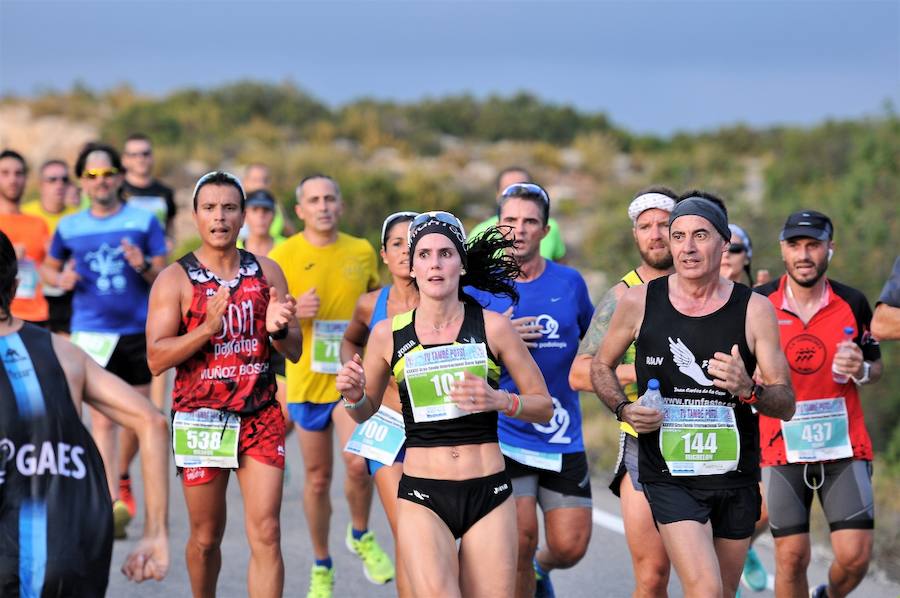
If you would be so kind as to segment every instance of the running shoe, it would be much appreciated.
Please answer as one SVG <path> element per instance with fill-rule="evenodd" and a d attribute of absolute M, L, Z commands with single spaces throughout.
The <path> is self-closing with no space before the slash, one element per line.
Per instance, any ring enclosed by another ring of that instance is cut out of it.
<path fill-rule="evenodd" d="M 126 504 L 121 500 L 118 499 L 114 501 L 113 506 L 114 538 L 117 539 L 124 539 L 127 537 L 126 528 L 132 517 Z"/>
<path fill-rule="evenodd" d="M 119 494 L 118 499 L 124 503 L 128 509 L 131 518 L 136 517 L 136 502 L 131 489 L 131 479 L 119 479 Z"/>
<path fill-rule="evenodd" d="M 815 588 L 810 591 L 810 598 L 828 598 L 827 589 L 827 584 L 821 584 Z"/>
<path fill-rule="evenodd" d="M 334 582 L 334 569 L 328 567 L 313 565 L 310 574 L 310 583 L 307 598 L 332 598 Z"/>
<path fill-rule="evenodd" d="M 348 549 L 363 561 L 364 574 L 371 583 L 381 585 L 393 580 L 395 576 L 395 568 L 390 558 L 378 544 L 374 534 L 371 530 L 367 531 L 359 540 L 355 540 L 352 535 L 352 525 L 348 525 L 346 537 L 346 544 Z"/>
<path fill-rule="evenodd" d="M 535 588 L 535 598 L 555 598 L 555 594 L 553 586 L 548 573 L 541 574 L 538 569 L 539 568 L 535 557 L 533 563 L 535 574 L 536 583 Z"/>
<path fill-rule="evenodd" d="M 751 589 L 756 592 L 760 592 L 766 589 L 768 580 L 768 575 L 764 566 L 758 556 L 755 550 L 751 547 L 748 551 L 745 561 L 742 576 L 742 581 Z"/>

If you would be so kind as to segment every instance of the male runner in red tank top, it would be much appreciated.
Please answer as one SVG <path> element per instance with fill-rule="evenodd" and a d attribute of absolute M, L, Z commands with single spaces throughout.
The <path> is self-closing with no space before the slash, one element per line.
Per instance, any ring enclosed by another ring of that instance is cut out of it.
<path fill-rule="evenodd" d="M 295 362 L 300 357 L 301 341 L 294 300 L 288 293 L 283 271 L 272 260 L 237 249 L 236 239 L 243 220 L 245 195 L 239 181 L 229 173 L 212 172 L 199 179 L 194 191 L 194 217 L 203 245 L 162 272 L 151 291 L 147 330 L 149 366 L 155 374 L 175 366 L 177 370 L 173 399 L 173 429 L 176 464 L 180 465 L 191 528 L 185 555 L 194 596 L 214 596 L 221 562 L 220 545 L 226 521 L 225 496 L 229 469 L 236 469 L 244 500 L 246 530 L 251 551 L 248 578 L 249 596 L 280 596 L 283 590 L 284 570 L 280 546 L 280 515 L 284 461 L 284 420 L 275 397 L 274 373 L 268 368 L 271 347 Z"/>

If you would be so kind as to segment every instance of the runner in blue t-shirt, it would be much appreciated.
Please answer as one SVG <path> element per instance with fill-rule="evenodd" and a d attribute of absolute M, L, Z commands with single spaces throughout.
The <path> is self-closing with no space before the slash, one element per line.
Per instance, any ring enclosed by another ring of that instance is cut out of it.
<path fill-rule="evenodd" d="M 517 239 L 513 250 L 523 274 L 515 283 L 521 299 L 514 307 L 509 299 L 467 289 L 486 309 L 508 314 L 528 346 L 545 379 L 553 401 L 555 416 L 546 424 L 533 424 L 499 415 L 499 438 L 516 499 L 519 534 L 519 555 L 516 596 L 553 595 L 548 573 L 554 568 L 571 568 L 583 557 L 589 541 L 591 525 L 591 494 L 590 479 L 582 436 L 579 396 L 568 384 L 568 371 L 575 356 L 580 339 L 589 326 L 593 308 L 584 280 L 576 270 L 544 259 L 539 253 L 540 243 L 548 230 L 549 199 L 544 189 L 532 184 L 522 184 L 512 191 L 508 190 L 501 204 L 499 226 L 510 226 Z M 536 551 L 538 531 L 536 509 L 538 503 L 543 511 L 547 546 Z M 501 388 L 513 392 L 519 392 L 504 368 L 500 383 Z"/>
<path fill-rule="evenodd" d="M 150 371 L 147 366 L 145 329 L 150 286 L 166 263 L 166 243 L 163 229 L 152 213 L 120 202 L 118 192 L 123 179 L 121 161 L 115 149 L 104 144 L 90 143 L 83 148 L 76 162 L 75 171 L 91 204 L 88 210 L 60 219 L 41 271 L 45 282 L 66 290 L 74 290 L 71 326 L 72 341 L 83 348 L 103 367 L 118 376 L 145 396 L 149 396 Z M 129 499 L 119 491 L 119 469 L 127 481 L 128 466 L 137 452 L 137 439 L 133 432 L 121 433 L 121 458 L 117 459 L 117 426 L 100 412 L 91 409 L 92 434 L 103 459 L 112 498 Z M 137 509 L 132 500 L 115 500 L 113 508 L 116 523 L 115 534 L 117 538 L 125 537 L 125 527 Z"/>

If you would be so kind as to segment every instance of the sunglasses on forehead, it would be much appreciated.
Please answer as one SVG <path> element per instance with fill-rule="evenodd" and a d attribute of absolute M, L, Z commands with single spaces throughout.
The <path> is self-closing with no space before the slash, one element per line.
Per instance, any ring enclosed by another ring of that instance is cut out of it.
<path fill-rule="evenodd" d="M 435 221 L 457 228 L 464 241 L 466 235 L 464 228 L 460 220 L 451 213 L 443 211 L 433 211 L 422 213 L 415 217 L 410 224 L 408 240 L 411 241 L 417 229 L 418 229 L 430 222 Z"/>
<path fill-rule="evenodd" d="M 742 243 L 731 243 L 728 248 L 728 252 L 735 254 L 743 253 L 747 252 L 747 247 Z"/>
<path fill-rule="evenodd" d="M 408 211 L 400 211 L 391 214 L 384 220 L 381 231 L 381 236 L 382 246 L 386 246 L 387 235 L 392 226 L 399 221 L 413 221 L 419 214 L 418 212 Z"/>
<path fill-rule="evenodd" d="M 542 200 L 546 206 L 549 206 L 550 200 L 548 195 L 542 187 L 536 184 L 530 183 L 517 183 L 507 187 L 501 194 L 501 200 L 511 198 L 536 196 Z"/>
<path fill-rule="evenodd" d="M 119 169 L 112 167 L 107 167 L 103 168 L 94 168 L 83 171 L 83 177 L 92 180 L 99 178 L 107 179 L 119 174 Z"/>

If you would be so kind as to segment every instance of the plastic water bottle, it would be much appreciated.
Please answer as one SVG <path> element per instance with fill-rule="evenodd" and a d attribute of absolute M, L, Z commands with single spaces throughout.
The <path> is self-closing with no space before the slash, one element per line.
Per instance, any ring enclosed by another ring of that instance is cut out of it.
<path fill-rule="evenodd" d="M 662 412 L 664 404 L 659 388 L 659 381 L 655 378 L 648 381 L 647 389 L 643 395 L 638 399 L 638 404 L 644 407 L 649 407 Z"/>
<path fill-rule="evenodd" d="M 838 372 L 833 360 L 832 367 L 832 373 L 834 382 L 841 384 L 846 384 L 849 380 L 849 375 Z M 841 342 L 852 340 L 854 331 L 853 327 L 848 326 L 843 329 L 844 334 Z M 839 355 L 842 351 L 848 351 L 844 348 L 838 347 L 835 356 Z"/>

